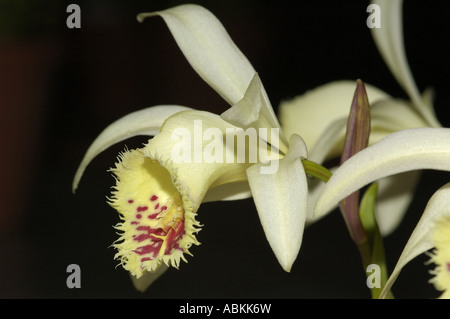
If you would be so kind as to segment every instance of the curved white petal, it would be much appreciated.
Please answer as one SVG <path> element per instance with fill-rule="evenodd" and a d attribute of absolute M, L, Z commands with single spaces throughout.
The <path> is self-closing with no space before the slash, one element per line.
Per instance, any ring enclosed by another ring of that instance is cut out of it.
<path fill-rule="evenodd" d="M 252 127 L 259 129 L 264 129 L 281 128 L 260 79 L 256 72 L 247 89 L 243 98 L 236 104 L 221 114 L 221 118 L 230 123 L 236 126 L 245 128 Z M 272 141 L 270 138 L 270 134 L 268 134 L 268 142 L 285 152 L 287 151 L 287 142 L 281 133 L 281 141 Z"/>
<path fill-rule="evenodd" d="M 332 209 L 338 203 L 348 195 L 370 183 L 384 177 L 408 171 L 423 169 L 450 170 L 450 129 L 442 128 L 416 128 L 393 133 L 382 140 L 357 153 L 345 162 L 337 169 L 324 188 L 317 202 L 315 209 L 315 214 L 321 215 Z"/>
<path fill-rule="evenodd" d="M 334 122 L 331 122 L 327 128 L 323 130 L 322 134 L 312 148 L 309 155 L 308 159 L 317 163 L 323 163 L 327 159 L 337 157 L 342 153 L 347 122 L 347 117 L 337 118 Z"/>
<path fill-rule="evenodd" d="M 221 185 L 241 183 L 247 181 L 246 169 L 258 162 L 279 158 L 279 154 L 275 152 L 271 153 L 267 152 L 267 144 L 259 140 L 255 130 L 251 130 L 254 134 L 246 135 L 246 131 L 231 124 L 221 119 L 219 115 L 204 111 L 190 110 L 175 114 L 165 121 L 160 132 L 142 149 L 144 156 L 155 159 L 171 173 L 175 183 L 184 189 L 194 203 L 196 208 L 203 202 L 208 191 L 213 192 L 206 200 L 217 199 L 225 199 L 231 196 L 246 196 L 245 188 L 235 189 L 236 193 L 232 193 L 229 188 Z M 218 191 L 225 192 L 218 195 Z"/>
<path fill-rule="evenodd" d="M 419 181 L 421 175 L 421 171 L 411 171 L 383 178 L 378 181 L 378 192 L 376 204 L 377 223 L 381 234 L 384 237 L 390 235 L 398 226 L 402 220 L 413 198 L 415 190 Z M 308 179 L 308 187 L 309 191 L 308 198 L 308 206 L 307 225 L 314 223 L 333 211 L 337 205 L 331 210 L 327 211 L 322 211 L 323 215 L 314 215 L 314 207 L 322 191 L 326 184 L 317 179 Z M 338 168 L 336 167 L 330 170 L 333 172 Z"/>
<path fill-rule="evenodd" d="M 164 274 L 169 267 L 167 265 L 163 264 L 154 272 L 149 272 L 147 271 L 139 278 L 134 277 L 136 276 L 130 275 L 133 285 L 135 289 L 141 292 L 145 292 L 151 284 L 157 280 L 162 274 Z"/>
<path fill-rule="evenodd" d="M 331 123 L 338 119 L 348 117 L 356 86 L 356 81 L 345 80 L 343 81 L 337 81 L 325 84 L 287 101 L 283 101 L 279 106 L 279 116 L 283 132 L 287 136 L 294 134 L 302 136 L 309 150 L 312 150 L 324 131 L 328 128 Z M 389 98 L 389 95 L 369 84 L 365 84 L 366 89 L 370 103 L 372 104 L 379 100 Z"/>
<path fill-rule="evenodd" d="M 185 106 L 173 105 L 161 105 L 150 107 L 128 114 L 114 122 L 104 129 L 100 134 L 93 142 L 88 149 L 81 162 L 78 168 L 73 181 L 72 191 L 75 192 L 81 178 L 87 165 L 99 154 L 114 144 L 129 138 L 140 135 L 145 135 L 152 136 L 158 133 L 160 128 L 166 119 L 172 115 L 181 111 L 187 110 L 191 109 Z"/>
<path fill-rule="evenodd" d="M 417 224 L 408 241 L 397 263 L 384 288 L 379 298 L 384 298 L 392 286 L 399 275 L 403 267 L 410 261 L 419 255 L 427 251 L 433 247 L 431 237 L 433 229 L 437 220 L 445 216 L 450 217 L 450 182 L 439 189 L 430 199 L 426 207 L 422 216 Z"/>
<path fill-rule="evenodd" d="M 371 133 L 369 143 L 370 145 L 385 137 L 389 134 L 401 130 L 410 128 L 423 127 L 427 125 L 423 120 L 410 106 L 406 101 L 395 99 L 383 99 L 379 98 L 371 107 Z M 318 138 L 316 142 L 310 149 L 309 156 L 309 160 L 321 163 L 327 159 L 341 156 L 343 145 L 348 114 L 331 122 L 331 120 L 326 128 L 322 130 L 322 135 Z"/>
<path fill-rule="evenodd" d="M 290 148 L 285 157 L 280 160 L 278 170 L 273 174 L 261 174 L 260 168 L 262 164 L 256 164 L 247 169 L 247 174 L 254 201 L 257 208 L 261 223 L 270 245 L 274 252 L 276 257 L 284 270 L 289 272 L 297 256 L 300 249 L 307 212 L 307 199 L 308 191 L 306 177 L 301 158 L 306 156 L 304 143 L 298 135 L 293 135 L 290 140 Z"/>
<path fill-rule="evenodd" d="M 410 97 L 416 109 L 424 118 L 430 126 L 440 126 L 433 113 L 424 103 L 421 97 L 408 64 L 404 46 L 403 31 L 402 0 L 373 0 L 372 3 L 378 5 L 380 8 L 381 28 L 370 28 L 373 38 L 383 58 L 394 76 L 399 83 Z"/>
<path fill-rule="evenodd" d="M 195 71 L 231 105 L 237 103 L 243 96 L 255 72 L 254 68 L 232 40 L 219 20 L 209 11 L 201 6 L 192 4 L 185 4 L 162 11 L 150 13 L 142 13 L 137 16 L 138 20 L 142 22 L 145 18 L 158 15 L 162 17 L 170 30 L 175 40 L 183 53 Z"/>
<path fill-rule="evenodd" d="M 421 175 L 421 171 L 411 171 L 383 178 L 379 180 L 378 193 L 376 204 L 376 216 L 379 229 L 382 236 L 388 236 L 396 229 L 402 220 L 412 200 Z"/>
<path fill-rule="evenodd" d="M 372 104 L 371 109 L 372 127 L 379 127 L 393 132 L 404 129 L 420 127 L 428 127 L 427 123 L 412 107 L 410 102 L 400 99 L 389 98 L 391 99 L 382 99 Z"/>

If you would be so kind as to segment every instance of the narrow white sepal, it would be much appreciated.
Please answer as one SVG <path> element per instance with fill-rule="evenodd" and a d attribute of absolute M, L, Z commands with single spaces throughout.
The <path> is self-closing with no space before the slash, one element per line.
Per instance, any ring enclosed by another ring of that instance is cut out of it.
<path fill-rule="evenodd" d="M 279 166 L 277 171 L 272 174 L 261 174 L 261 167 L 265 164 L 256 164 L 247 169 L 247 175 L 251 190 L 264 232 L 275 255 L 280 264 L 285 271 L 289 272 L 299 252 L 302 240 L 307 212 L 307 200 L 308 190 L 306 177 L 301 158 L 306 156 L 305 152 L 306 148 L 302 139 L 297 135 L 292 135 L 290 139 L 290 148 L 285 157 L 279 160 Z"/>
<path fill-rule="evenodd" d="M 392 176 L 388 176 L 379 180 L 378 193 L 376 203 L 376 214 L 377 222 L 380 232 L 383 237 L 391 234 L 400 224 L 412 200 L 417 186 L 421 176 L 422 176 L 421 171 L 410 171 Z"/>
<path fill-rule="evenodd" d="M 265 129 L 280 128 L 280 125 L 258 74 L 255 73 L 242 99 L 236 104 L 221 114 L 222 119 L 236 126 L 246 129 L 250 127 L 258 129 Z M 271 145 L 280 149 L 284 152 L 287 151 L 287 142 L 281 133 L 282 142 L 280 146 L 279 140 L 271 141 L 269 137 L 268 141 Z"/>
<path fill-rule="evenodd" d="M 403 17 L 402 12 L 403 0 L 372 0 L 372 3 L 378 5 L 380 9 L 381 28 L 370 28 L 375 43 L 383 58 L 396 79 L 410 97 L 416 109 L 423 117 L 429 126 L 436 127 L 441 126 L 437 120 L 432 110 L 426 106 L 421 97 L 408 63 L 405 51 L 403 33 Z"/>
<path fill-rule="evenodd" d="M 172 115 L 181 111 L 191 109 L 185 106 L 173 105 L 160 105 L 147 108 L 130 113 L 117 120 L 104 129 L 96 139 L 92 143 L 85 154 L 78 168 L 73 181 L 72 187 L 72 191 L 75 192 L 82 176 L 88 164 L 99 154 L 108 148 L 117 143 L 129 138 L 140 135 L 145 135 L 152 136 L 157 134 L 160 128 L 166 119 Z"/>
<path fill-rule="evenodd" d="M 158 15 L 162 17 L 167 25 L 179 47 L 193 68 L 201 77 L 208 84 L 231 105 L 237 103 L 243 96 L 255 72 L 253 67 L 248 60 L 231 39 L 221 22 L 209 11 L 202 6 L 191 4 L 185 4 L 162 11 L 150 13 L 142 13 L 137 16 L 138 21 L 142 22 L 145 18 Z"/>

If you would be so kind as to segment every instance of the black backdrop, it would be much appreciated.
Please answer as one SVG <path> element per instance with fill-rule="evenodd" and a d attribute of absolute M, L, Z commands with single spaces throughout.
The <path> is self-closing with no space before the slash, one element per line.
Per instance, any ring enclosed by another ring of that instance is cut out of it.
<path fill-rule="evenodd" d="M 0 66 L 0 104 L 3 120 L 1 129 L 3 178 L 0 235 L 0 297 L 7 298 L 370 298 L 360 260 L 339 213 L 335 212 L 306 230 L 300 254 L 290 274 L 285 273 L 278 264 L 263 234 L 252 199 L 232 202 L 203 204 L 200 209 L 198 219 L 204 226 L 198 237 L 202 245 L 192 248 L 193 257 L 187 256 L 188 263 L 182 263 L 179 270 L 171 269 L 144 294 L 135 291 L 126 272 L 113 259 L 115 251 L 109 247 L 117 237 L 113 228 L 119 219 L 116 212 L 105 203 L 114 181 L 107 169 L 113 165 L 117 155 L 124 147 L 140 147 L 146 139 L 138 137 L 116 145 L 101 154 L 89 165 L 75 196 L 71 192 L 71 182 L 76 169 L 88 146 L 104 127 L 125 114 L 148 106 L 162 104 L 179 104 L 219 113 L 229 106 L 194 73 L 174 42 L 161 18 L 153 18 L 140 25 L 135 19 L 136 13 L 167 8 L 186 1 L 78 1 L 81 11 L 81 29 L 66 28 L 66 7 L 71 2 L 41 1 L 2 1 L 0 8 Z M 191 1 L 208 7 L 222 22 L 231 36 L 259 73 L 274 107 L 282 100 L 301 94 L 307 90 L 334 80 L 360 78 L 398 97 L 406 97 L 378 54 L 366 25 L 368 1 L 247 1 Z M 435 108 L 443 126 L 450 126 L 447 110 L 449 96 L 447 76 L 449 72 L 448 23 L 445 18 L 450 8 L 448 1 L 424 1 L 412 0 L 404 4 L 406 50 L 410 64 L 420 91 L 431 85 L 436 91 Z M 450 179 L 447 173 L 426 171 L 403 224 L 385 240 L 388 263 L 391 271 L 431 194 Z M 428 284 L 430 265 L 425 265 L 427 256 L 419 256 L 404 269 L 393 289 L 397 298 L 433 298 L 440 295 Z M 81 267 L 81 289 L 68 289 L 66 266 L 74 263 Z"/>

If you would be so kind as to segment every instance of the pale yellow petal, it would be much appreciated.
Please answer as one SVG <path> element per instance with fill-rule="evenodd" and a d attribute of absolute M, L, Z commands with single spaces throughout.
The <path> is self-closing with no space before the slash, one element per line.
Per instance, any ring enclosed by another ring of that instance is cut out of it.
<path fill-rule="evenodd" d="M 225 184 L 245 182 L 247 180 L 246 169 L 250 166 L 267 159 L 276 158 L 280 156 L 277 151 L 271 152 L 269 146 L 258 138 L 258 131 L 252 127 L 244 130 L 221 119 L 217 114 L 201 111 L 185 111 L 177 114 L 169 118 L 164 124 L 160 133 L 151 140 L 143 149 L 145 156 L 156 159 L 169 170 L 176 172 L 176 178 L 174 182 L 185 187 L 185 191 L 194 203 L 194 207 L 198 208 L 208 191 Z M 232 194 L 223 194 L 224 198 Z M 220 197 L 216 193 L 215 198 Z"/>
<path fill-rule="evenodd" d="M 403 16 L 402 12 L 403 0 L 373 0 L 372 3 L 378 5 L 380 9 L 381 28 L 370 28 L 373 38 L 381 54 L 392 73 L 396 79 L 410 97 L 415 108 L 423 118 L 426 123 L 430 126 L 436 127 L 441 126 L 432 112 L 423 101 L 414 79 L 407 60 L 404 44 L 403 31 Z"/>
<path fill-rule="evenodd" d="M 395 99 L 391 98 L 389 99 L 382 99 L 372 104 L 371 109 L 372 127 L 381 129 L 392 132 L 410 128 L 427 127 L 427 123 L 417 112 L 412 106 L 410 102 L 400 99 Z"/>
<path fill-rule="evenodd" d="M 279 117 L 284 134 L 288 136 L 295 134 L 301 135 L 311 153 L 315 145 L 325 130 L 335 121 L 342 118 L 347 118 L 349 113 L 351 104 L 356 86 L 356 81 L 336 81 L 318 87 L 290 100 L 283 101 L 279 107 Z M 365 84 L 369 100 L 371 104 L 381 99 L 390 97 L 386 93 L 369 84 Z"/>
<path fill-rule="evenodd" d="M 413 198 L 421 176 L 421 171 L 412 171 L 390 176 L 380 179 L 378 185 L 378 194 L 376 202 L 376 216 L 380 232 L 382 236 L 388 236 L 400 225 Z"/>
<path fill-rule="evenodd" d="M 216 187 L 209 189 L 204 198 L 202 202 L 227 201 L 231 201 L 245 199 L 252 197 L 251 191 L 247 180 L 242 182 L 238 182 L 220 185 Z"/>
<path fill-rule="evenodd" d="M 440 128 L 414 128 L 392 133 L 382 140 L 357 153 L 341 165 L 332 176 L 324 188 L 315 208 L 316 213 L 321 215 L 330 210 L 344 198 L 355 191 L 372 182 L 384 177 L 408 171 L 425 169 L 450 170 L 450 129 Z"/>
<path fill-rule="evenodd" d="M 157 134 L 164 121 L 169 117 L 174 114 L 181 111 L 191 109 L 187 107 L 176 105 L 160 105 L 147 108 L 137 111 L 128 114 L 114 122 L 104 129 L 100 134 L 93 142 L 88 149 L 81 162 L 74 177 L 72 188 L 74 193 L 84 172 L 88 164 L 99 154 L 111 146 L 119 142 L 132 137 L 140 135 L 146 135 L 151 136 Z"/>
<path fill-rule="evenodd" d="M 147 17 L 159 15 L 163 18 L 178 45 L 192 67 L 202 78 L 207 83 L 231 105 L 237 103 L 243 96 L 255 72 L 251 64 L 231 39 L 221 22 L 209 11 L 202 6 L 191 4 L 185 4 L 162 11 L 150 13 L 142 13 L 138 15 L 138 20 L 142 21 Z"/>
<path fill-rule="evenodd" d="M 306 177 L 301 158 L 306 156 L 304 143 L 298 135 L 293 135 L 290 140 L 290 148 L 285 157 L 280 160 L 278 170 L 272 174 L 261 174 L 261 164 L 254 165 L 247 170 L 248 179 L 257 210 L 267 239 L 277 259 L 284 270 L 289 272 L 299 252 L 303 236 L 303 232 L 307 213 L 307 201 L 308 191 Z"/>
<path fill-rule="evenodd" d="M 279 128 L 280 126 L 270 102 L 268 98 L 258 74 L 255 74 L 243 98 L 236 104 L 223 113 L 221 114 L 221 118 L 234 125 L 240 127 L 245 128 L 253 127 L 257 129 L 263 128 L 264 129 Z M 268 138 L 268 142 L 282 151 L 287 152 L 287 141 L 281 133 L 281 144 L 279 139 L 272 141 L 269 134 Z"/>
<path fill-rule="evenodd" d="M 164 264 L 154 272 L 148 272 L 146 271 L 140 278 L 136 278 L 136 277 L 130 274 L 131 279 L 134 287 L 135 287 L 135 289 L 141 292 L 145 292 L 148 288 L 154 282 L 163 274 L 167 271 L 169 267 L 168 267 Z"/>

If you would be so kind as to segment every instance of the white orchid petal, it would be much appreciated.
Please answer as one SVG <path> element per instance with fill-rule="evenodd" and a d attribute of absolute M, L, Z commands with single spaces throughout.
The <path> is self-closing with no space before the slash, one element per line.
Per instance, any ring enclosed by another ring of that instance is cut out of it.
<path fill-rule="evenodd" d="M 307 200 L 308 190 L 305 172 L 301 161 L 301 157 L 305 156 L 304 151 L 305 145 L 301 138 L 297 135 L 293 135 L 290 140 L 290 148 L 286 156 L 279 161 L 279 166 L 277 172 L 273 174 L 261 174 L 260 168 L 262 164 L 256 164 L 247 169 L 247 176 L 260 219 L 262 225 L 270 245 L 274 252 L 276 257 L 284 270 L 289 272 L 298 254 L 302 240 L 307 211 Z"/>
<path fill-rule="evenodd" d="M 348 117 L 356 86 L 356 81 L 345 80 L 332 82 L 318 87 L 292 99 L 281 103 L 279 107 L 279 115 L 282 129 L 285 135 L 288 136 L 295 134 L 302 136 L 309 150 L 312 150 L 324 131 L 328 128 L 331 123 L 338 119 Z M 389 98 L 389 95 L 369 84 L 365 84 L 366 89 L 370 103 L 372 104 L 379 100 Z"/>
<path fill-rule="evenodd" d="M 394 1 L 388 0 L 373 0 L 372 3 L 378 5 L 380 8 L 381 28 L 370 28 L 373 38 L 383 58 L 394 76 L 399 83 L 410 97 L 417 111 L 422 115 L 429 125 L 435 127 L 440 126 L 433 113 L 424 103 L 421 97 L 418 89 L 407 61 L 404 45 L 403 30 L 403 19 L 402 10 L 403 0 L 398 0 Z"/>
<path fill-rule="evenodd" d="M 323 132 L 321 137 L 317 141 L 312 148 L 309 155 L 308 159 L 317 163 L 322 163 L 328 158 L 336 157 L 340 156 L 343 148 L 345 133 L 347 122 L 347 117 L 343 117 L 337 119 L 328 126 Z"/>
<path fill-rule="evenodd" d="M 369 144 L 373 144 L 393 132 L 409 128 L 421 127 L 426 126 L 422 119 L 415 111 L 410 108 L 408 103 L 404 101 L 393 99 L 380 99 L 375 102 L 371 108 L 371 134 Z M 322 131 L 322 135 L 318 138 L 316 142 L 310 149 L 309 160 L 321 163 L 328 159 L 340 156 L 343 146 L 347 121 L 347 115 L 340 118 L 337 118 L 332 122 Z M 391 111 L 395 109 L 395 113 Z"/>
<path fill-rule="evenodd" d="M 324 189 L 316 204 L 315 213 L 321 215 L 330 210 L 345 197 L 366 185 L 381 178 L 403 172 L 422 169 L 450 170 L 450 129 L 442 128 L 416 128 L 393 133 L 382 140 L 357 153 L 340 166 L 330 179 Z"/>
<path fill-rule="evenodd" d="M 153 138 L 143 149 L 144 155 L 158 160 L 167 170 L 174 172 L 178 183 L 184 183 L 188 192 L 196 207 L 200 205 L 209 190 L 214 193 L 213 189 L 222 185 L 239 183 L 247 181 L 246 169 L 260 160 L 262 154 L 267 156 L 267 160 L 278 159 L 280 155 L 276 152 L 268 153 L 267 144 L 258 139 L 255 129 L 251 132 L 255 133 L 246 141 L 245 131 L 221 119 L 219 115 L 204 111 L 190 110 L 176 114 L 165 121 L 160 133 Z M 230 193 L 229 188 L 220 188 L 221 191 L 228 191 L 220 196 L 216 193 L 214 197 L 218 199 L 230 196 L 245 196 L 244 188 L 235 190 L 239 193 Z M 249 158 L 243 160 L 239 159 L 243 153 Z M 233 140 L 234 146 L 228 143 Z"/>
<path fill-rule="evenodd" d="M 432 111 L 433 116 L 436 117 L 434 108 L 435 92 L 434 88 L 428 87 L 422 93 L 422 98 L 424 105 L 428 108 L 431 113 Z"/>
<path fill-rule="evenodd" d="M 253 127 L 257 129 L 263 128 L 267 129 L 276 128 L 280 128 L 280 126 L 263 86 L 263 85 L 257 73 L 256 72 L 247 89 L 243 98 L 236 104 L 220 115 L 222 119 L 236 126 L 244 128 Z M 287 151 L 287 141 L 285 140 L 283 135 L 281 135 L 281 145 L 278 145 L 280 141 L 270 141 L 270 134 L 268 134 L 269 142 L 276 147 L 282 150 L 283 152 Z"/>
<path fill-rule="evenodd" d="M 405 265 L 416 257 L 434 247 L 431 238 L 436 220 L 444 217 L 450 217 L 450 182 L 439 189 L 430 199 L 425 209 L 423 214 L 411 235 L 396 265 L 383 290 L 379 298 L 384 298 L 389 291 Z"/>
<path fill-rule="evenodd" d="M 390 235 L 398 226 L 402 220 L 412 200 L 421 175 L 421 171 L 411 171 L 383 178 L 379 180 L 378 193 L 376 204 L 376 213 L 377 221 L 381 235 L 386 236 Z"/>
<path fill-rule="evenodd" d="M 381 127 L 387 130 L 396 131 L 411 128 L 422 127 L 426 127 L 428 126 L 426 122 L 412 107 L 411 103 L 404 100 L 391 98 L 393 99 L 382 99 L 372 104 L 371 109 L 372 127 Z"/>
<path fill-rule="evenodd" d="M 209 202 L 222 201 L 231 201 L 245 199 L 252 197 L 251 191 L 248 182 L 244 181 L 245 182 L 238 182 L 227 184 L 220 185 L 216 187 L 209 189 L 204 198 L 203 203 Z"/>
<path fill-rule="evenodd" d="M 163 264 L 154 272 L 150 272 L 146 271 L 141 277 L 137 278 L 135 276 L 131 275 L 130 275 L 133 285 L 137 291 L 144 292 L 147 290 L 150 285 L 154 282 L 163 274 L 168 270 L 168 266 L 164 264 Z"/>
<path fill-rule="evenodd" d="M 389 176 L 384 178 L 379 181 L 377 203 L 376 201 L 377 222 L 382 236 L 386 236 L 392 233 L 400 223 L 411 201 L 414 194 L 414 190 L 416 186 L 421 173 L 420 171 L 412 171 L 393 176 Z M 308 208 L 307 223 L 308 225 L 316 222 L 332 211 L 324 211 L 322 215 L 314 215 L 314 206 L 322 191 L 326 184 L 317 179 L 308 180 L 309 195 L 308 196 Z M 338 168 L 336 167 L 329 170 L 333 172 Z"/>
<path fill-rule="evenodd" d="M 74 178 L 72 188 L 74 193 L 87 166 L 95 157 L 106 149 L 119 142 L 132 137 L 140 135 L 145 135 L 152 136 L 157 134 L 165 120 L 169 117 L 178 112 L 191 109 L 187 107 L 176 105 L 160 105 L 147 108 L 130 113 L 117 120 L 104 129 L 89 147 L 80 164 Z"/>
<path fill-rule="evenodd" d="M 192 4 L 185 4 L 162 11 L 150 13 L 142 13 L 138 15 L 138 20 L 141 21 L 148 17 L 159 15 L 163 18 L 179 47 L 195 71 L 231 105 L 237 103 L 243 96 L 255 72 L 254 68 L 232 40 L 219 20 L 209 11 L 201 6 Z"/>
<path fill-rule="evenodd" d="M 143 270 L 154 271 L 160 266 L 161 262 L 178 268 L 181 261 L 186 261 L 184 254 L 189 252 L 189 246 L 198 244 L 195 234 L 202 228 L 196 219 L 197 211 L 209 190 L 227 184 L 234 184 L 247 181 L 246 169 L 258 161 L 256 154 L 265 159 L 266 154 L 269 161 L 280 156 L 268 152 L 267 144 L 258 140 L 256 133 L 252 136 L 242 134 L 243 130 L 221 119 L 219 115 L 208 112 L 195 110 L 188 110 L 176 113 L 165 121 L 159 133 L 142 148 L 130 150 L 119 155 L 119 160 L 111 171 L 115 174 L 116 182 L 110 203 L 119 213 L 123 221 L 115 227 L 122 232 L 119 243 L 114 245 L 118 251 L 115 257 L 120 260 L 123 267 L 137 277 L 143 275 Z M 153 230 L 170 228 L 174 231 L 160 236 L 168 236 L 173 239 L 158 243 L 163 244 L 178 245 L 179 249 L 173 249 L 168 246 L 155 246 L 152 238 L 146 238 L 145 244 L 134 239 L 140 235 L 144 226 Z M 258 153 L 260 149 L 266 153 Z M 179 236 L 183 230 L 185 235 Z M 234 144 L 229 143 L 230 139 Z"/>

